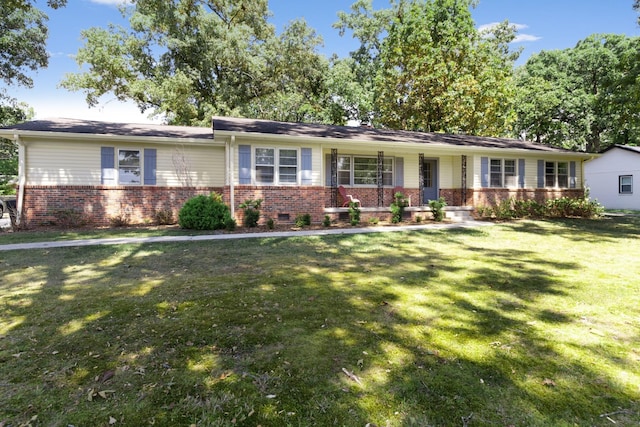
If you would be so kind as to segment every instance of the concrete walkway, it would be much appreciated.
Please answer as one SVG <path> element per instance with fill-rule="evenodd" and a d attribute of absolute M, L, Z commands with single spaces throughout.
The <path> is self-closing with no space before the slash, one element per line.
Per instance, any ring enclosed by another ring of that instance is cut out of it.
<path fill-rule="evenodd" d="M 421 225 L 410 225 L 402 226 L 351 228 L 274 232 L 240 233 L 205 235 L 160 236 L 148 237 L 133 237 L 90 239 L 9 244 L 0 245 L 0 251 L 37 249 L 105 245 L 132 244 L 177 242 L 191 242 L 200 241 L 257 238 L 282 238 L 308 236 L 346 235 L 372 233 L 384 233 L 433 229 L 437 230 L 457 228 L 468 228 L 494 225 L 490 222 L 484 222 L 471 220 L 451 223 L 432 223 Z"/>

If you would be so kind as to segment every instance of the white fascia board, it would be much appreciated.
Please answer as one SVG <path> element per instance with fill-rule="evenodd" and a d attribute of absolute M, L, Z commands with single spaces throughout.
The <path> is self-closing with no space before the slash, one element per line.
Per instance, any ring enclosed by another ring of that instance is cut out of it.
<path fill-rule="evenodd" d="M 405 151 L 410 152 L 425 150 L 457 152 L 461 154 L 494 155 L 509 153 L 515 155 L 519 154 L 526 155 L 536 155 L 542 157 L 569 157 L 574 158 L 579 157 L 585 160 L 592 159 L 595 155 L 590 153 L 542 151 L 513 148 L 482 147 L 474 146 L 460 146 L 438 143 L 424 143 L 391 141 L 387 142 L 323 137 L 310 137 L 274 134 L 248 133 L 232 131 L 215 131 L 215 137 L 225 141 L 232 136 L 236 136 L 236 141 L 243 139 L 270 141 L 295 142 L 302 144 L 316 144 L 324 148 L 331 146 L 345 147 L 349 146 L 372 149 L 387 149 L 399 152 Z"/>

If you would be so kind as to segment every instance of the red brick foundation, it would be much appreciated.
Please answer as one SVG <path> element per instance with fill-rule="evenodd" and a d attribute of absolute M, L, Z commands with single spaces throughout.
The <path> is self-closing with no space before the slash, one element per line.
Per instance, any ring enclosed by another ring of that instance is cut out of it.
<path fill-rule="evenodd" d="M 564 197 L 575 198 L 584 197 L 584 190 L 580 189 L 525 189 L 518 190 L 500 189 L 477 189 L 471 191 L 471 198 L 468 199 L 472 205 L 477 207 L 482 206 L 494 206 L 505 200 L 512 198 L 518 200 L 528 200 L 533 199 L 540 203 L 550 200 Z"/>
<path fill-rule="evenodd" d="M 86 223 L 93 226 L 109 226 L 115 217 L 127 218 L 130 224 L 154 223 L 156 211 L 171 210 L 177 222 L 179 210 L 188 199 L 200 194 L 209 195 L 212 191 L 223 192 L 222 188 L 163 187 L 141 186 L 137 187 L 121 186 L 27 186 L 24 190 L 24 201 L 23 214 L 27 224 L 33 226 L 56 224 L 63 212 L 74 212 L 80 214 Z"/>
<path fill-rule="evenodd" d="M 78 213 L 89 226 L 110 226 L 115 218 L 124 218 L 131 224 L 155 223 L 156 212 L 171 210 L 176 221 L 180 210 L 187 200 L 197 195 L 208 195 L 214 191 L 222 194 L 226 203 L 230 202 L 230 187 L 193 187 L 117 186 L 27 186 L 24 190 L 23 214 L 27 225 L 32 226 L 56 224 L 63 212 Z M 270 218 L 278 222 L 293 222 L 298 215 L 309 214 L 313 223 L 323 222 L 325 207 L 332 207 L 331 200 L 332 191 L 329 187 L 235 186 L 235 211 L 237 223 L 242 224 L 243 210 L 238 206 L 248 199 L 262 199 L 261 212 L 261 224 Z M 534 199 L 539 202 L 562 197 L 584 197 L 584 191 L 576 189 L 562 190 L 533 189 L 527 190 L 489 189 L 466 190 L 466 204 L 461 189 L 440 189 L 440 196 L 445 198 L 448 206 L 493 206 L 506 199 Z M 351 188 L 346 191 L 360 199 L 363 207 L 378 207 L 378 192 L 376 188 Z M 419 189 L 405 189 L 405 195 L 411 196 L 411 206 L 419 206 Z M 385 187 L 382 207 L 389 207 L 394 197 L 393 189 Z M 387 214 L 378 213 L 373 214 L 383 219 Z M 338 207 L 342 206 L 342 200 L 338 194 Z"/>
<path fill-rule="evenodd" d="M 272 219 L 278 222 L 294 222 L 297 215 L 310 214 L 312 222 L 321 222 L 324 216 L 325 198 L 325 187 L 295 187 L 273 186 L 235 186 L 234 190 L 235 196 L 234 201 L 236 218 L 239 224 L 242 224 L 243 210 L 237 207 L 248 199 L 262 199 L 260 223 L 264 223 L 267 219 Z M 227 188 L 225 194 L 225 201 L 230 200 L 229 195 L 231 191 Z"/>

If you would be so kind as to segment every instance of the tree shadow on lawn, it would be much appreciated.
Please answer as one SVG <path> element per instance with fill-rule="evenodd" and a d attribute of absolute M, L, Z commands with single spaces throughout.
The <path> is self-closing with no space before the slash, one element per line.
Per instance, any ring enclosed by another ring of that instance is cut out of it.
<path fill-rule="evenodd" d="M 615 241 L 621 239 L 625 239 L 634 238 L 640 236 L 640 216 L 622 216 L 610 217 L 606 216 L 598 219 L 564 218 L 530 221 L 526 220 L 509 222 L 500 224 L 503 226 L 519 232 L 541 235 L 550 234 L 566 238 L 599 243 L 606 241 Z"/>
<path fill-rule="evenodd" d="M 566 298 L 567 285 L 548 272 L 575 269 L 575 264 L 536 259 L 526 262 L 528 251 L 501 250 L 469 261 L 465 254 L 479 254 L 475 240 L 486 236 L 470 233 L 406 233 L 401 235 L 329 236 L 314 238 L 276 239 L 61 249 L 3 254 L 2 323 L 9 326 L 0 341 L 0 377 L 6 378 L 0 388 L 0 422 L 25 423 L 37 415 L 39 422 L 108 425 L 111 416 L 120 424 L 135 425 L 363 425 L 461 425 L 461 418 L 473 415 L 471 425 L 603 425 L 610 422 L 599 416 L 623 408 L 628 411 L 611 416 L 621 423 L 638 421 L 638 392 L 619 379 L 616 373 L 580 360 L 581 353 L 600 350 L 574 347 L 549 331 L 577 320 L 541 300 Z M 637 376 L 637 365 L 625 367 Z"/>

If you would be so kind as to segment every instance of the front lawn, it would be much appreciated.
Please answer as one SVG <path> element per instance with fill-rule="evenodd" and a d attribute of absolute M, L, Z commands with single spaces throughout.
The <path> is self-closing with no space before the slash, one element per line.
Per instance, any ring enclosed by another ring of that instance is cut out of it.
<path fill-rule="evenodd" d="M 107 246 L 0 252 L 0 426 L 37 425 L 58 426 L 215 426 L 219 425 L 304 426 L 428 426 L 528 426 L 639 425 L 640 417 L 640 217 L 615 217 L 596 220 L 521 221 L 471 229 L 356 235 Z"/>

